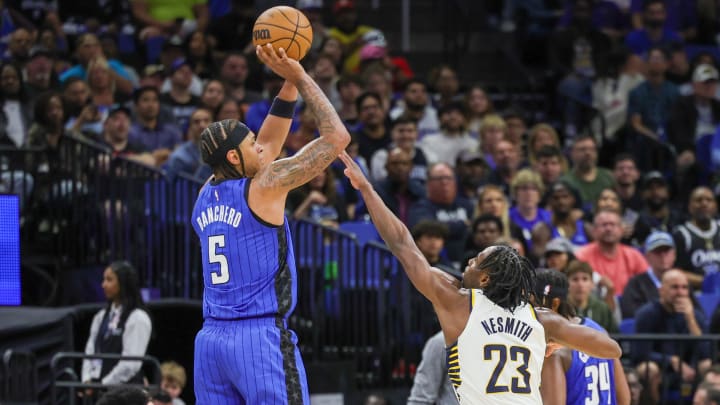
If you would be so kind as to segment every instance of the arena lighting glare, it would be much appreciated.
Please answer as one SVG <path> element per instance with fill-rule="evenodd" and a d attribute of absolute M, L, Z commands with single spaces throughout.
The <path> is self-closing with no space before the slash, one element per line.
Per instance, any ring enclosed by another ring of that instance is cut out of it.
<path fill-rule="evenodd" d="M 21 305 L 20 264 L 20 247 L 19 224 L 19 196 L 12 194 L 0 194 L 0 305 Z"/>

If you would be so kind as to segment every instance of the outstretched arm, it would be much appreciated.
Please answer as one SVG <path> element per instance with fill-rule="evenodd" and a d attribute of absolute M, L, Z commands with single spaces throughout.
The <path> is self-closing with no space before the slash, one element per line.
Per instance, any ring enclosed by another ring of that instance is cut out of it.
<path fill-rule="evenodd" d="M 593 357 L 608 359 L 613 359 L 620 358 L 622 351 L 618 343 L 608 335 L 599 331 L 580 325 L 572 323 L 567 319 L 553 312 L 538 308 L 536 311 L 539 321 L 544 326 L 547 341 L 561 344 L 571 349 L 577 350 Z"/>
<path fill-rule="evenodd" d="M 273 114 L 272 108 L 269 115 L 268 114 L 258 132 L 257 142 L 262 145 L 268 158 L 265 164 L 271 164 L 280 153 L 290 130 L 292 119 Z M 289 105 L 294 104 L 297 99 L 298 91 L 296 87 L 290 82 L 286 80 L 277 96 L 278 102 Z"/>
<path fill-rule="evenodd" d="M 350 180 L 353 187 L 360 191 L 372 220 L 381 236 L 389 248 L 402 265 L 407 275 L 415 287 L 436 306 L 443 306 L 443 299 L 448 293 L 457 296 L 459 286 L 454 278 L 446 273 L 432 267 L 417 247 L 408 229 L 391 211 L 384 203 L 357 165 L 348 154 L 344 152 L 339 156 L 346 166 L 345 174 Z"/>

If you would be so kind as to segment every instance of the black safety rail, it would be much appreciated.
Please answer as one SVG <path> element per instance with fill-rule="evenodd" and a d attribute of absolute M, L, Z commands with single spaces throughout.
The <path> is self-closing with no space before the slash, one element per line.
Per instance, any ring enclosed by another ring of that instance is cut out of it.
<path fill-rule="evenodd" d="M 61 402 L 72 405 L 76 403 L 85 404 L 89 398 L 76 395 L 87 389 L 99 391 L 106 391 L 116 386 L 114 385 L 95 382 L 82 382 L 75 371 L 79 369 L 75 363 L 83 360 L 100 359 L 127 361 L 139 361 L 143 363 L 142 370 L 149 384 L 135 384 L 151 392 L 160 390 L 161 376 L 160 362 L 153 356 L 125 356 L 117 354 L 87 354 L 79 352 L 59 352 L 53 356 L 51 363 L 52 376 L 51 397 L 51 404 L 56 405 L 61 390 L 68 390 L 66 399 Z M 122 384 L 126 386 L 134 384 Z"/>

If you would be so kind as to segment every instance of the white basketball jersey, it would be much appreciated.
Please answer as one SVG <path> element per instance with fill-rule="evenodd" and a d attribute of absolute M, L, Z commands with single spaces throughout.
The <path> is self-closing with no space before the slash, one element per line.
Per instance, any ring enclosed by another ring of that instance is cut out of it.
<path fill-rule="evenodd" d="M 448 374 L 461 404 L 500 404 L 541 405 L 540 380 L 546 345 L 544 328 L 537 320 L 534 309 L 528 304 L 516 308 L 514 313 L 496 305 L 486 297 L 481 290 L 471 290 L 471 310 L 468 322 L 455 345 L 447 349 L 448 353 Z"/>

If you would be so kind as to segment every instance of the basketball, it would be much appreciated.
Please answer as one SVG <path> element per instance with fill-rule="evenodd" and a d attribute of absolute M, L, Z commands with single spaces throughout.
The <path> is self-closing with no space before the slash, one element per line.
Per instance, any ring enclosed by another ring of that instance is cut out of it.
<path fill-rule="evenodd" d="M 288 57 L 299 61 L 306 55 L 311 46 L 313 35 L 311 24 L 305 15 L 297 9 L 287 6 L 277 6 L 264 11 L 257 19 L 253 28 L 253 43 L 255 46 L 270 43 L 276 51 L 280 48 L 284 49 Z"/>

